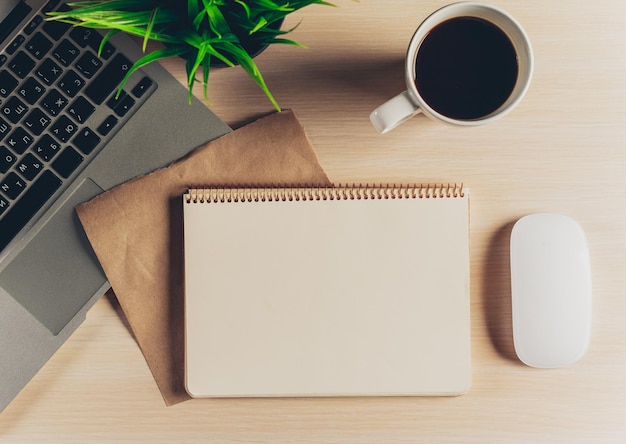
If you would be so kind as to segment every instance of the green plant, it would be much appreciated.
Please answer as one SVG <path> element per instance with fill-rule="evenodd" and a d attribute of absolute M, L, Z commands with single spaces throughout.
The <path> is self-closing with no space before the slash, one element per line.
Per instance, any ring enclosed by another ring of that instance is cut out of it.
<path fill-rule="evenodd" d="M 281 30 L 280 25 L 287 15 L 311 4 L 334 5 L 322 0 L 93 0 L 69 2 L 70 10 L 50 13 L 49 20 L 57 20 L 77 26 L 109 30 L 102 42 L 100 50 L 115 33 L 120 32 L 142 37 L 144 53 L 149 41 L 161 42 L 163 46 L 148 53 L 135 63 L 122 82 L 120 91 L 131 74 L 142 66 L 161 59 L 178 56 L 186 60 L 187 81 L 190 101 L 193 88 L 200 72 L 206 99 L 209 74 L 215 58 L 227 66 L 240 65 L 265 93 L 276 109 L 280 108 L 266 84 L 253 58 L 255 50 L 274 44 L 303 45 L 282 36 L 296 29 Z"/>

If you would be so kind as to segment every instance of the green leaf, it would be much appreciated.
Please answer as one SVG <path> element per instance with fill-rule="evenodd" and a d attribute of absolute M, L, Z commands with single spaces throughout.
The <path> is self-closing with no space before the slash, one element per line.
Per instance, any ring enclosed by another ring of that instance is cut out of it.
<path fill-rule="evenodd" d="M 149 39 L 149 37 L 151 34 L 155 24 L 157 15 L 158 15 L 159 9 L 160 8 L 156 7 L 153 12 L 152 16 L 148 25 L 144 36 L 142 49 L 145 53 Z"/>
<path fill-rule="evenodd" d="M 251 16 L 251 12 L 250 9 L 246 3 L 242 0 L 235 0 L 235 2 L 242 6 L 243 10 L 244 8 L 246 18 L 248 18 L 248 20 Z"/>
<path fill-rule="evenodd" d="M 199 14 L 200 10 L 199 5 L 197 0 L 188 0 L 188 16 L 191 17 L 195 17 Z"/>
<path fill-rule="evenodd" d="M 274 106 L 277 111 L 281 111 L 280 107 L 266 85 L 265 81 L 256 64 L 252 58 L 244 49 L 232 44 L 227 44 L 224 49 L 233 55 L 235 60 L 263 91 Z"/>
<path fill-rule="evenodd" d="M 195 80 L 195 75 L 197 71 L 204 59 L 207 53 L 207 45 L 202 45 L 198 51 L 195 60 L 192 64 L 188 64 L 187 68 L 188 80 L 189 87 L 192 88 L 193 84 Z M 193 59 L 189 57 L 188 61 L 192 61 Z"/>
<path fill-rule="evenodd" d="M 230 33 L 231 31 L 230 27 L 224 16 L 218 6 L 214 4 L 207 0 L 202 0 L 205 5 L 205 11 L 208 18 L 210 27 L 213 32 L 219 37 L 226 34 Z"/>
<path fill-rule="evenodd" d="M 185 57 L 190 100 L 195 82 L 202 81 L 206 99 L 208 94 L 207 88 L 212 61 L 219 60 L 230 67 L 238 63 L 264 92 L 275 107 L 280 110 L 255 62 L 242 45 L 250 41 L 261 46 L 276 44 L 286 44 L 301 47 L 305 46 L 283 36 L 297 28 L 281 29 L 275 25 L 282 22 L 288 14 L 313 4 L 336 6 L 325 0 L 186 0 L 93 0 L 81 0 L 68 3 L 72 9 L 47 13 L 46 20 L 54 20 L 76 26 L 107 30 L 99 49 L 100 55 L 105 45 L 115 33 L 122 32 L 141 38 L 143 51 L 147 52 L 150 41 L 162 42 L 167 48 L 151 51 L 134 64 L 126 75 L 118 94 L 132 73 L 143 66 L 163 58 L 176 56 Z M 200 78 L 198 70 L 203 70 Z"/>
<path fill-rule="evenodd" d="M 98 56 L 101 56 L 105 46 L 113 36 L 120 32 L 119 30 L 110 30 L 103 38 L 100 44 L 98 51 Z"/>
<path fill-rule="evenodd" d="M 260 17 L 258 20 L 256 25 L 249 32 L 250 35 L 256 32 L 264 27 L 268 24 L 267 20 L 263 17 Z"/>
<path fill-rule="evenodd" d="M 116 94 L 116 98 L 118 98 L 123 90 L 124 87 L 131 75 L 142 67 L 159 60 L 171 57 L 184 55 L 189 50 L 182 47 L 176 48 L 167 48 L 156 50 L 151 53 L 144 56 L 135 62 L 131 67 L 124 77 L 120 85 Z"/>
<path fill-rule="evenodd" d="M 208 92 L 208 84 L 209 76 L 211 68 L 211 54 L 209 53 L 208 52 L 203 61 L 203 92 L 205 100 L 209 101 Z"/>

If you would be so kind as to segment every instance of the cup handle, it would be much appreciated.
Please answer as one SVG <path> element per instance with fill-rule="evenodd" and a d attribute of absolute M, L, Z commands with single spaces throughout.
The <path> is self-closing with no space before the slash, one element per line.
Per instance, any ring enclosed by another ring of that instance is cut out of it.
<path fill-rule="evenodd" d="M 421 111 L 419 107 L 412 102 L 408 90 L 394 97 L 381 105 L 370 114 L 370 120 L 378 132 L 384 134 L 395 128 Z"/>

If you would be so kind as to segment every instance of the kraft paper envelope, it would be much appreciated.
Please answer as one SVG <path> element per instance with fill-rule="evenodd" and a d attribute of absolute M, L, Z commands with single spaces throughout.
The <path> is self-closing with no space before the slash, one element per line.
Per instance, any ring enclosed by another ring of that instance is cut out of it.
<path fill-rule="evenodd" d="M 183 287 L 182 206 L 181 197 L 190 185 L 238 185 L 329 184 L 328 178 L 321 167 L 302 126 L 292 111 L 284 111 L 267 116 L 206 144 L 176 163 L 145 176 L 134 179 L 102 194 L 77 208 L 78 215 L 94 250 L 110 282 L 167 405 L 190 399 L 184 388 Z"/>

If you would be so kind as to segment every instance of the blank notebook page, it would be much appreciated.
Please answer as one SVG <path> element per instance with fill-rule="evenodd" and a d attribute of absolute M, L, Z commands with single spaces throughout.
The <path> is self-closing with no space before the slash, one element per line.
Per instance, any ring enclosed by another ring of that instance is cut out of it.
<path fill-rule="evenodd" d="M 469 191 L 455 188 L 448 198 L 447 188 L 401 194 L 394 198 L 367 189 L 355 198 L 344 188 L 322 191 L 324 199 L 302 190 L 227 190 L 230 202 L 222 202 L 224 190 L 192 190 L 184 198 L 186 386 L 193 397 L 413 395 L 459 395 L 468 390 L 471 383 L 469 293 Z M 270 201 L 259 199 L 256 193 L 280 198 Z M 281 200 L 282 192 L 299 200 Z"/>

